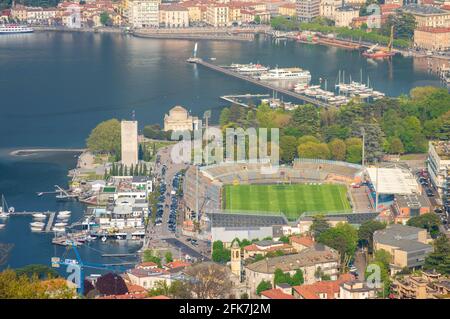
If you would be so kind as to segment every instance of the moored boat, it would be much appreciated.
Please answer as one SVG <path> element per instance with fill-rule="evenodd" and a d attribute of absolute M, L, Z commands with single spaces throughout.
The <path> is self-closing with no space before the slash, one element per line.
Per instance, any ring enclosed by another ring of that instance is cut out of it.
<path fill-rule="evenodd" d="M 26 33 L 30 33 L 34 32 L 34 29 L 30 27 L 23 25 L 12 24 L 8 24 L 6 25 L 0 25 L 0 34 L 9 34 Z"/>

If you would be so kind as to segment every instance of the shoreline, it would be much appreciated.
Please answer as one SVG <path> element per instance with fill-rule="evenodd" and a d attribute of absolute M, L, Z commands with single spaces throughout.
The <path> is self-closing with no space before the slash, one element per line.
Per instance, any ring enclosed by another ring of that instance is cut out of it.
<path fill-rule="evenodd" d="M 37 149 L 23 149 L 15 150 L 10 152 L 9 155 L 14 156 L 29 156 L 37 153 L 54 152 L 83 152 L 87 149 L 83 149 L 59 148 L 43 148 L 39 149 L 35 148 Z"/>

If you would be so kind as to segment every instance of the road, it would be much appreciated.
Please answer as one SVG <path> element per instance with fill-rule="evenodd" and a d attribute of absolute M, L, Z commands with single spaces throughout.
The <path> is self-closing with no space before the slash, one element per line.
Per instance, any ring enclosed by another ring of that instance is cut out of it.
<path fill-rule="evenodd" d="M 163 180 L 166 185 L 166 200 L 165 198 L 162 220 L 162 224 L 158 226 L 151 222 L 149 224 L 146 231 L 146 248 L 155 249 L 172 248 L 174 256 L 178 256 L 180 252 L 184 254 L 198 259 L 209 260 L 209 247 L 206 242 L 198 241 L 198 245 L 193 245 L 187 241 L 187 236 L 182 235 L 181 229 L 184 218 L 183 214 L 177 214 L 177 226 L 175 234 L 168 230 L 168 222 L 170 211 L 171 195 L 170 195 L 173 189 L 172 185 L 172 181 L 175 174 L 180 171 L 187 168 L 188 164 L 180 164 L 174 163 L 171 159 L 170 153 L 173 145 L 159 149 L 158 154 L 160 157 L 160 163 L 155 165 L 155 172 L 157 179 Z M 164 164 L 166 165 L 166 172 L 163 177 L 161 171 Z"/>

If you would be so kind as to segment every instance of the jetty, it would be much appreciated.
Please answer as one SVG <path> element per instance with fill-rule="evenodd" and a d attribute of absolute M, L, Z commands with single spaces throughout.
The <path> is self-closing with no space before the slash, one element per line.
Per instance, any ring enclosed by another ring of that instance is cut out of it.
<path fill-rule="evenodd" d="M 239 101 L 238 99 L 243 98 L 248 98 L 246 99 L 253 98 L 263 98 L 270 97 L 270 95 L 268 94 L 245 94 L 243 95 L 229 95 L 221 96 L 220 99 L 224 100 L 233 104 L 236 104 L 245 107 L 249 107 L 249 105 L 245 103 Z"/>
<path fill-rule="evenodd" d="M 314 98 L 309 97 L 284 88 L 281 88 L 268 82 L 267 82 L 254 78 L 244 75 L 238 73 L 222 67 L 205 61 L 200 58 L 194 58 L 188 58 L 187 62 L 203 66 L 212 70 L 234 77 L 251 83 L 282 94 L 295 98 L 295 99 L 321 107 L 327 108 L 332 105 Z"/>
<path fill-rule="evenodd" d="M 50 213 L 50 215 L 44 231 L 46 232 L 50 232 L 52 229 L 52 228 L 56 214 L 57 213 L 54 212 Z"/>
<path fill-rule="evenodd" d="M 134 257 L 138 255 L 137 253 L 119 253 L 115 254 L 103 254 L 100 256 L 106 258 L 110 257 L 112 258 L 119 257 Z"/>

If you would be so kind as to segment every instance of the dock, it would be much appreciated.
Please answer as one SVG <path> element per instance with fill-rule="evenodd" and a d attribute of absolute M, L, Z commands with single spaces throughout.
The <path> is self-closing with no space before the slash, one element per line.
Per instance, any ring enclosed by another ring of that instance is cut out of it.
<path fill-rule="evenodd" d="M 52 212 L 50 215 L 44 231 L 46 232 L 50 232 L 52 229 L 52 228 L 56 214 L 55 212 Z"/>
<path fill-rule="evenodd" d="M 272 84 L 247 76 L 238 73 L 210 63 L 206 62 L 199 58 L 189 58 L 187 62 L 203 66 L 212 70 L 234 77 L 251 83 L 259 86 L 294 98 L 317 106 L 327 108 L 331 106 L 330 104 L 324 102 L 295 92 L 287 89 L 281 88 Z"/>
<path fill-rule="evenodd" d="M 242 98 L 260 98 L 265 97 L 263 98 L 270 97 L 270 95 L 268 94 L 246 94 L 242 95 L 229 95 L 221 96 L 220 98 L 225 101 L 245 107 L 249 107 L 249 105 L 238 101 L 237 99 Z"/>

